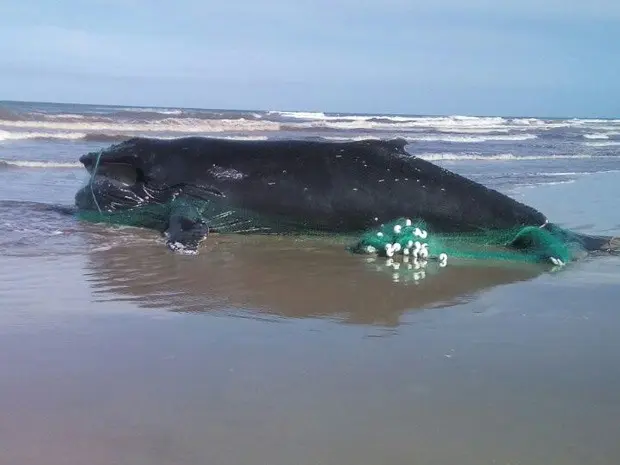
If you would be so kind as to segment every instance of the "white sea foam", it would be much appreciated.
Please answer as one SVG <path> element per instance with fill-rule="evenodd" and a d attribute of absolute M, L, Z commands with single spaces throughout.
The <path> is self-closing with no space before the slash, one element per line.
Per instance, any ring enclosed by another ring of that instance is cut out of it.
<path fill-rule="evenodd" d="M 183 137 L 183 134 L 166 135 L 160 134 L 136 133 L 130 134 L 96 133 L 74 132 L 38 132 L 34 131 L 26 132 L 13 132 L 0 130 L 0 141 L 9 141 L 39 139 L 78 140 L 83 139 L 98 140 L 100 139 L 104 141 L 114 139 L 121 139 L 139 136 L 145 136 L 163 139 L 174 139 Z M 268 136 L 256 135 L 217 135 L 212 138 L 235 140 L 267 140 Z"/>
<path fill-rule="evenodd" d="M 416 154 L 414 153 L 415 156 L 430 161 L 468 161 L 472 160 L 491 161 L 516 161 L 539 160 L 570 159 L 581 159 L 592 158 L 592 155 L 566 155 L 516 156 L 511 153 L 504 153 L 488 155 L 472 153 L 424 153 Z"/>
<path fill-rule="evenodd" d="M 368 135 L 362 136 L 348 136 L 342 135 L 344 136 L 322 136 L 322 140 L 323 139 L 330 141 L 338 141 L 342 142 L 351 141 L 376 140 L 380 140 L 383 138 L 376 136 L 372 136 Z"/>
<path fill-rule="evenodd" d="M 261 136 L 257 135 L 253 136 L 241 135 L 230 135 L 222 136 L 224 135 L 211 136 L 205 135 L 205 138 L 212 139 L 228 140 L 251 141 L 261 141 L 270 139 L 266 136 Z M 141 135 L 150 137 L 155 139 L 168 140 L 173 140 L 178 139 L 183 137 L 183 135 L 157 135 L 135 134 L 131 137 Z"/>
<path fill-rule="evenodd" d="M 34 138 L 78 139 L 93 133 L 106 136 L 125 135 L 131 136 L 140 135 L 166 137 L 170 135 L 204 135 L 224 133 L 245 133 L 288 131 L 339 131 L 390 132 L 392 137 L 398 133 L 410 140 L 473 143 L 489 141 L 522 141 L 536 138 L 538 132 L 565 127 L 574 127 L 584 132 L 584 139 L 603 139 L 620 133 L 620 125 L 612 120 L 545 120 L 534 118 L 481 117 L 456 115 L 450 116 L 335 115 L 318 112 L 296 112 L 274 111 L 256 114 L 259 119 L 209 117 L 209 112 L 202 117 L 183 117 L 183 109 L 133 108 L 117 108 L 114 115 L 102 114 L 79 115 L 75 114 L 45 115 L 44 119 L 26 120 L 0 119 L 0 140 Z M 143 119 L 133 114 L 131 122 L 118 116 L 119 112 L 156 113 L 162 117 Z M 285 117 L 290 120 L 286 123 L 277 117 Z"/>
<path fill-rule="evenodd" d="M 107 120 L 73 121 L 14 121 L 0 120 L 0 128 L 10 128 L 40 130 L 68 131 L 79 132 L 106 132 L 123 133 L 133 132 L 152 133 L 157 132 L 204 133 L 233 132 L 262 131 L 276 131 L 280 129 L 280 123 L 268 121 L 255 121 L 243 119 L 210 119 L 188 118 L 166 118 L 150 122 L 126 123 L 121 121 Z"/>
<path fill-rule="evenodd" d="M 591 147 L 609 147 L 620 146 L 620 141 L 602 141 L 600 142 L 586 142 L 584 145 Z"/>
<path fill-rule="evenodd" d="M 593 140 L 600 139 L 609 139 L 609 134 L 603 133 L 594 133 L 592 134 L 584 134 L 583 136 L 584 138 Z"/>
<path fill-rule="evenodd" d="M 591 119 L 585 118 L 587 119 L 574 119 L 571 121 L 576 122 L 580 122 L 584 124 L 601 123 L 607 124 L 608 123 L 616 123 L 620 124 L 620 119 Z"/>
<path fill-rule="evenodd" d="M 270 115 L 275 115 L 288 118 L 300 119 L 309 120 L 320 120 L 328 118 L 323 112 L 303 112 L 279 111 L 273 110 L 275 111 L 268 111 L 267 114 Z"/>
<path fill-rule="evenodd" d="M 71 119 L 81 120 L 86 118 L 86 116 L 85 115 L 77 114 L 72 114 L 69 113 L 65 114 L 46 114 L 42 115 L 44 118 L 53 120 L 56 119 L 64 120 Z"/>
<path fill-rule="evenodd" d="M 522 141 L 535 139 L 538 137 L 533 134 L 517 134 L 513 135 L 496 135 L 474 136 L 467 135 L 455 136 L 432 135 L 410 136 L 405 137 L 409 141 L 433 141 L 442 142 L 465 143 L 478 143 L 490 141 Z"/>
<path fill-rule="evenodd" d="M 42 139 L 59 139 L 74 140 L 81 139 L 86 137 L 86 133 L 66 132 L 38 132 L 34 131 L 26 132 L 13 132 L 2 130 L 0 130 L 0 141 L 13 140 Z"/>
<path fill-rule="evenodd" d="M 183 113 L 183 110 L 179 109 L 149 108 L 142 108 L 124 107 L 119 109 L 119 111 L 137 113 L 158 113 L 164 115 L 179 115 Z"/>
<path fill-rule="evenodd" d="M 236 135 L 232 135 L 230 136 L 223 136 L 215 137 L 213 138 L 232 140 L 258 141 L 262 141 L 270 139 L 266 136 L 250 136 Z"/>
<path fill-rule="evenodd" d="M 520 183 L 515 187 L 531 189 L 529 188 L 535 188 L 542 185 L 550 186 L 554 185 L 571 184 L 576 182 L 576 180 L 574 179 L 571 179 L 567 180 L 556 181 L 546 182 L 533 182 L 535 183 L 523 182 Z"/>
<path fill-rule="evenodd" d="M 509 133 L 510 131 L 515 129 L 499 128 L 440 128 L 436 128 L 437 131 L 444 133 L 476 134 L 501 133 Z M 516 129 L 518 130 L 519 131 L 526 131 L 530 129 L 526 127 Z"/>
<path fill-rule="evenodd" d="M 77 168 L 82 166 L 82 164 L 78 162 L 56 162 L 40 161 L 18 160 L 0 160 L 0 167 L 4 165 L 4 166 L 20 168 Z"/>

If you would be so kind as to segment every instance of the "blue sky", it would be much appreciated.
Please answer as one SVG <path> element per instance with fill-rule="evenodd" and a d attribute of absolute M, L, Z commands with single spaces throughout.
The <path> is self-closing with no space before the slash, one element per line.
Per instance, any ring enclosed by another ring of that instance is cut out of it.
<path fill-rule="evenodd" d="M 620 0 L 567 1 L 563 0 L 376 0 L 20 0 L 0 2 L 0 99 L 218 108 L 437 114 L 620 117 Z"/>

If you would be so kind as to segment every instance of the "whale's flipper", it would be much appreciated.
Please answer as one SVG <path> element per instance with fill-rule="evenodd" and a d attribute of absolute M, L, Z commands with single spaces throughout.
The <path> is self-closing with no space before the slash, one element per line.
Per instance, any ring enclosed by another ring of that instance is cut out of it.
<path fill-rule="evenodd" d="M 181 203 L 177 202 L 172 208 L 167 228 L 165 232 L 166 240 L 166 245 L 174 252 L 189 254 L 198 254 L 198 248 L 203 240 L 208 236 L 209 230 L 209 226 L 206 221 L 202 218 L 199 211 L 190 203 Z"/>

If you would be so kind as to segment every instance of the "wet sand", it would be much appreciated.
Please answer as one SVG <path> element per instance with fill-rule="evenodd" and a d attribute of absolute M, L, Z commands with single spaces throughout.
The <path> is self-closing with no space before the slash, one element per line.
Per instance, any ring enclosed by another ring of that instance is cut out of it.
<path fill-rule="evenodd" d="M 0 465 L 174 465 L 455 464 L 602 464 L 620 464 L 620 338 L 620 257 L 591 258 L 554 273 L 540 267 L 457 264 L 427 272 L 423 279 L 394 282 L 393 270 L 344 253 L 340 247 L 310 241 L 214 238 L 199 257 L 170 256 L 148 233 L 125 229 L 116 234 L 114 243 L 106 243 L 90 226 L 38 246 L 46 254 L 9 252 L 0 258 Z M 604 232 L 616 229 L 618 220 L 602 213 L 614 211 L 616 175 L 585 180 L 581 185 L 552 186 L 523 193 L 529 202 L 546 210 L 553 205 L 568 225 Z M 75 248 L 52 254 L 65 240 Z"/>

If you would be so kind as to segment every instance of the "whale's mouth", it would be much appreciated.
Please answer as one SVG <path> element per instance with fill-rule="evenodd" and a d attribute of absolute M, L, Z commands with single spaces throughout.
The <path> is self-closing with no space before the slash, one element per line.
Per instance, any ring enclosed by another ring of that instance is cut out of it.
<path fill-rule="evenodd" d="M 102 163 L 97 169 L 93 177 L 93 182 L 103 178 L 107 181 L 120 186 L 129 187 L 144 182 L 144 175 L 141 170 L 132 165 L 125 163 Z"/>
<path fill-rule="evenodd" d="M 82 159 L 83 163 L 90 176 L 88 183 L 76 195 L 76 205 L 80 208 L 86 210 L 103 210 L 107 211 L 130 208 L 143 204 L 149 196 L 144 173 L 140 168 L 131 163 L 115 160 L 106 160 L 102 158 L 100 160 Z"/>

